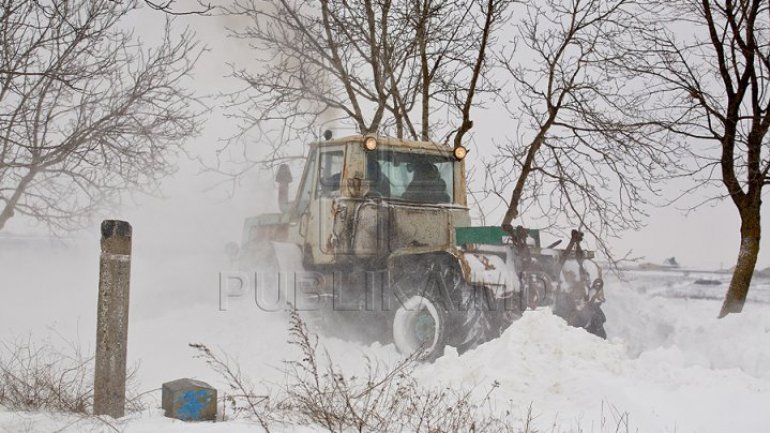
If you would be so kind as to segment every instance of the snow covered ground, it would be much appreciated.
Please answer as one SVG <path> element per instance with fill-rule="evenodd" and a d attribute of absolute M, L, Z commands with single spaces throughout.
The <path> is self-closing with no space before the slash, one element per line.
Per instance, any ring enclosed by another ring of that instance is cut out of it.
<path fill-rule="evenodd" d="M 539 430 L 598 432 L 615 430 L 614 419 L 627 414 L 631 432 L 768 432 L 770 426 L 770 281 L 756 280 L 744 313 L 718 321 L 716 317 L 726 285 L 704 286 L 693 284 L 703 274 L 670 272 L 628 272 L 622 281 L 612 277 L 607 284 L 608 342 L 567 326 L 547 311 L 530 311 L 501 337 L 461 356 L 451 351 L 434 363 L 420 366 L 415 374 L 423 387 L 475 389 L 482 396 L 498 383 L 491 395 L 495 404 L 510 409 L 523 419 L 531 405 Z M 108 424 L 102 421 L 57 414 L 8 412 L 0 407 L 0 432 L 142 432 L 260 432 L 259 426 L 243 421 L 191 425 L 163 418 L 159 406 L 161 383 L 181 377 L 195 377 L 222 388 L 222 382 L 186 345 L 196 341 L 224 351 L 237 360 L 247 375 L 266 386 L 282 383 L 282 360 L 295 358 L 295 350 L 287 344 L 286 316 L 257 310 L 249 294 L 230 300 L 228 311 L 219 311 L 218 271 L 226 266 L 219 258 L 220 246 L 203 242 L 177 250 L 158 244 L 135 242 L 129 350 L 130 362 L 139 364 L 139 391 L 148 391 L 152 409 Z M 64 247 L 0 248 L 0 273 L 2 277 L 0 313 L 0 340 L 23 337 L 76 340 L 87 350 L 93 348 L 98 240 L 91 239 Z M 392 345 L 361 345 L 332 338 L 321 339 L 342 370 L 352 374 L 364 369 L 364 355 L 395 365 L 400 357 Z M 710 274 L 707 278 L 726 280 L 727 276 Z"/>

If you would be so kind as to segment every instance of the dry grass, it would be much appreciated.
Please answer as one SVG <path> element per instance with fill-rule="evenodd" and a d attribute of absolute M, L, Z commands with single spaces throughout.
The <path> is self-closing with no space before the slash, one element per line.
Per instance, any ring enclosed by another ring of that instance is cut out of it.
<path fill-rule="evenodd" d="M 93 399 L 93 378 L 94 360 L 93 355 L 84 353 L 78 344 L 61 339 L 63 344 L 53 344 L 48 341 L 34 341 L 31 336 L 26 338 L 0 342 L 0 405 L 15 411 L 34 411 L 41 410 L 86 415 L 92 413 Z M 131 393 L 132 383 L 136 368 L 128 373 L 128 394 L 126 406 L 127 411 L 134 412 L 143 409 L 142 401 Z"/>
<path fill-rule="evenodd" d="M 372 359 L 366 359 L 367 373 L 362 377 L 349 376 L 338 370 L 326 351 L 319 347 L 317 337 L 308 331 L 307 327 L 296 312 L 292 312 L 290 326 L 290 343 L 300 351 L 298 360 L 287 362 L 285 371 L 286 383 L 271 395 L 255 391 L 256 387 L 243 373 L 235 361 L 222 353 L 216 353 L 203 344 L 191 344 L 201 358 L 223 377 L 228 384 L 229 392 L 225 398 L 231 415 L 255 419 L 267 431 L 280 426 L 293 425 L 314 425 L 333 433 L 354 432 L 376 432 L 387 433 L 414 432 L 441 433 L 446 432 L 533 433 L 531 409 L 525 421 L 515 420 L 511 410 L 498 411 L 493 408 L 491 396 L 498 385 L 493 385 L 482 399 L 474 399 L 474 390 L 427 389 L 419 385 L 412 374 L 417 362 L 409 357 L 394 367 L 384 368 Z"/>
<path fill-rule="evenodd" d="M 407 358 L 394 366 L 386 367 L 374 360 L 365 358 L 366 372 L 361 376 L 348 375 L 339 369 L 296 312 L 291 312 L 289 343 L 299 350 L 298 358 L 285 364 L 285 383 L 276 386 L 258 387 L 241 370 L 237 362 L 224 353 L 216 352 L 201 344 L 191 344 L 199 357 L 224 379 L 228 386 L 223 399 L 228 417 L 254 420 L 267 432 L 293 426 L 313 426 L 331 433 L 354 432 L 398 433 L 402 432 L 429 433 L 537 433 L 532 407 L 497 407 L 493 395 L 498 387 L 495 383 L 482 394 L 473 389 L 427 388 L 418 383 L 413 373 L 418 364 L 415 358 Z M 0 342 L 0 404 L 12 411 L 51 411 L 77 415 L 74 423 L 91 419 L 93 396 L 93 356 L 86 354 L 76 344 L 56 345 L 46 342 L 40 343 L 29 338 Z M 628 414 L 603 403 L 600 425 L 585 429 L 580 426 L 564 429 L 555 424 L 548 427 L 549 433 L 566 432 L 631 432 Z M 141 399 L 135 394 L 127 399 L 127 412 L 143 410 Z M 107 423 L 113 432 L 120 429 Z M 128 377 L 134 378 L 135 370 Z"/>
<path fill-rule="evenodd" d="M 378 433 L 538 433 L 532 407 L 499 407 L 492 397 L 499 385 L 494 383 L 486 393 L 448 388 L 427 388 L 419 384 L 413 373 L 418 364 L 414 357 L 407 358 L 395 366 L 385 367 L 374 360 L 365 357 L 366 373 L 360 377 L 348 375 L 338 369 L 334 361 L 319 344 L 317 336 L 311 333 L 296 311 L 292 311 L 290 318 L 290 334 L 289 343 L 300 351 L 296 360 L 286 362 L 284 371 L 285 383 L 258 387 L 241 370 L 237 362 L 225 353 L 213 351 L 203 344 L 191 344 L 198 356 L 211 366 L 227 383 L 228 390 L 224 399 L 228 416 L 256 420 L 266 432 L 292 426 L 312 426 L 331 433 L 355 432 Z M 631 427 L 628 414 L 607 403 L 602 403 L 599 425 L 565 427 L 556 422 L 548 425 L 544 433 L 629 433 L 635 430 Z"/>

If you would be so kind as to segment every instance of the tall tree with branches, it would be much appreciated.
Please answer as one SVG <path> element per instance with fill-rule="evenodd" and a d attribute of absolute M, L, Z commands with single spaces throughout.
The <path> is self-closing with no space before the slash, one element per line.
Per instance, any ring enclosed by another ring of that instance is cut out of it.
<path fill-rule="evenodd" d="M 41 221 L 54 230 L 79 228 L 93 212 L 110 207 L 126 189 L 153 190 L 162 178 L 174 170 L 174 155 L 179 152 L 184 141 L 199 130 L 193 94 L 185 89 L 183 81 L 195 63 L 199 52 L 189 32 L 173 38 L 169 21 L 159 45 L 147 50 L 136 42 L 123 24 L 124 18 L 139 6 L 136 1 L 84 0 L 64 1 L 0 0 L 0 217 L 1 230 L 14 215 L 24 215 Z"/>
<path fill-rule="evenodd" d="M 383 1 L 364 0 L 353 2 L 339 0 L 266 2 L 251 0 L 236 0 L 228 12 L 250 19 L 247 28 L 233 30 L 233 36 L 249 43 L 254 53 L 261 54 L 264 66 L 261 70 L 236 69 L 235 74 L 245 85 L 244 90 L 233 95 L 243 127 L 239 138 L 252 133 L 260 142 L 275 143 L 266 159 L 272 161 L 285 155 L 286 143 L 316 138 L 324 122 L 348 125 L 360 133 L 384 133 L 404 138 L 431 140 L 459 145 L 472 127 L 471 109 L 480 103 L 480 94 L 494 89 L 489 80 L 489 47 L 494 44 L 512 0 L 439 1 L 435 0 Z"/>
<path fill-rule="evenodd" d="M 613 70 L 608 66 L 629 54 L 613 41 L 626 37 L 631 28 L 630 0 L 545 0 L 525 4 L 515 27 L 518 44 L 502 54 L 501 62 L 515 92 L 505 101 L 509 111 L 519 122 L 519 130 L 509 143 L 501 145 L 499 154 L 488 167 L 502 175 L 488 178 L 490 190 L 501 195 L 510 190 L 502 226 L 513 235 L 513 224 L 525 208 L 532 217 L 558 227 L 565 222 L 591 234 L 609 258 L 614 256 L 607 242 L 608 236 L 640 227 L 643 221 L 646 192 L 653 191 L 656 180 L 663 175 L 674 149 L 671 145 L 648 138 L 661 127 L 638 120 L 635 115 L 644 100 L 636 91 L 633 78 L 623 71 Z"/>
<path fill-rule="evenodd" d="M 154 10 L 162 12 L 171 15 L 179 16 L 182 15 L 208 15 L 216 8 L 210 4 L 212 3 L 205 3 L 201 0 L 197 0 L 195 5 L 188 9 L 177 9 L 175 6 L 175 0 L 166 0 L 160 1 L 144 0 L 145 4 Z M 186 6 L 190 7 L 190 2 L 187 2 Z"/>
<path fill-rule="evenodd" d="M 643 21 L 631 45 L 637 54 L 619 66 L 647 79 L 645 86 L 651 96 L 649 118 L 658 122 L 688 144 L 695 161 L 686 175 L 696 181 L 690 191 L 709 185 L 719 184 L 724 193 L 712 195 L 712 199 L 730 198 L 740 218 L 740 246 L 734 271 L 719 317 L 742 311 L 748 293 L 760 248 L 762 195 L 770 181 L 770 149 L 768 133 L 770 129 L 770 2 L 766 0 L 677 0 L 668 2 L 646 1 L 639 14 Z"/>

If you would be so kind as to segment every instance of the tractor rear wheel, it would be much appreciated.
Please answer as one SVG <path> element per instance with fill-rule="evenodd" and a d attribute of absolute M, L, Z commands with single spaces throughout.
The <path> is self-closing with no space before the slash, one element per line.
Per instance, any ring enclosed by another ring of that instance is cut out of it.
<path fill-rule="evenodd" d="M 485 287 L 472 286 L 464 283 L 459 293 L 463 296 L 458 316 L 456 322 L 461 325 L 457 332 L 457 336 L 462 336 L 463 340 L 458 346 L 458 352 L 462 353 L 490 340 L 497 338 L 516 320 L 520 318 L 522 314 L 518 304 L 513 297 L 509 298 L 497 299 L 490 290 Z"/>

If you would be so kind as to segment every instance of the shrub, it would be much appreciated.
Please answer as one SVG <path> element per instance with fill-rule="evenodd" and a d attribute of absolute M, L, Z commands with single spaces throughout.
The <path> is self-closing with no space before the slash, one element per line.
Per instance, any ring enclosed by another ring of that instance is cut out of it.
<path fill-rule="evenodd" d="M 0 404 L 11 410 L 31 411 L 36 410 L 45 410 L 86 415 L 92 413 L 93 399 L 93 379 L 94 359 L 93 355 L 83 353 L 79 345 L 66 341 L 63 350 L 48 341 L 36 342 L 30 337 L 0 342 Z M 126 405 L 129 412 L 141 410 L 142 406 L 140 399 L 129 392 Z M 128 373 L 129 385 L 133 380 L 136 369 Z M 132 390 L 133 386 L 127 385 L 127 389 Z"/>
<path fill-rule="evenodd" d="M 317 336 L 311 333 L 296 311 L 291 311 L 289 344 L 299 349 L 299 360 L 287 361 L 285 373 L 286 381 L 282 389 L 272 395 L 256 392 L 254 384 L 244 376 L 236 362 L 225 354 L 215 352 L 202 344 L 191 344 L 201 358 L 223 377 L 228 384 L 229 392 L 225 399 L 232 415 L 256 419 L 267 432 L 275 424 L 315 425 L 333 433 L 353 431 L 362 432 L 448 432 L 531 433 L 531 409 L 525 422 L 515 422 L 511 411 L 494 411 L 490 397 L 498 385 L 494 384 L 483 399 L 473 399 L 473 390 L 428 389 L 419 385 L 413 374 L 416 363 L 415 357 L 409 357 L 393 367 L 385 368 L 371 359 L 365 359 L 367 370 L 365 377 L 349 376 L 338 370 L 328 353 L 319 346 Z"/>

